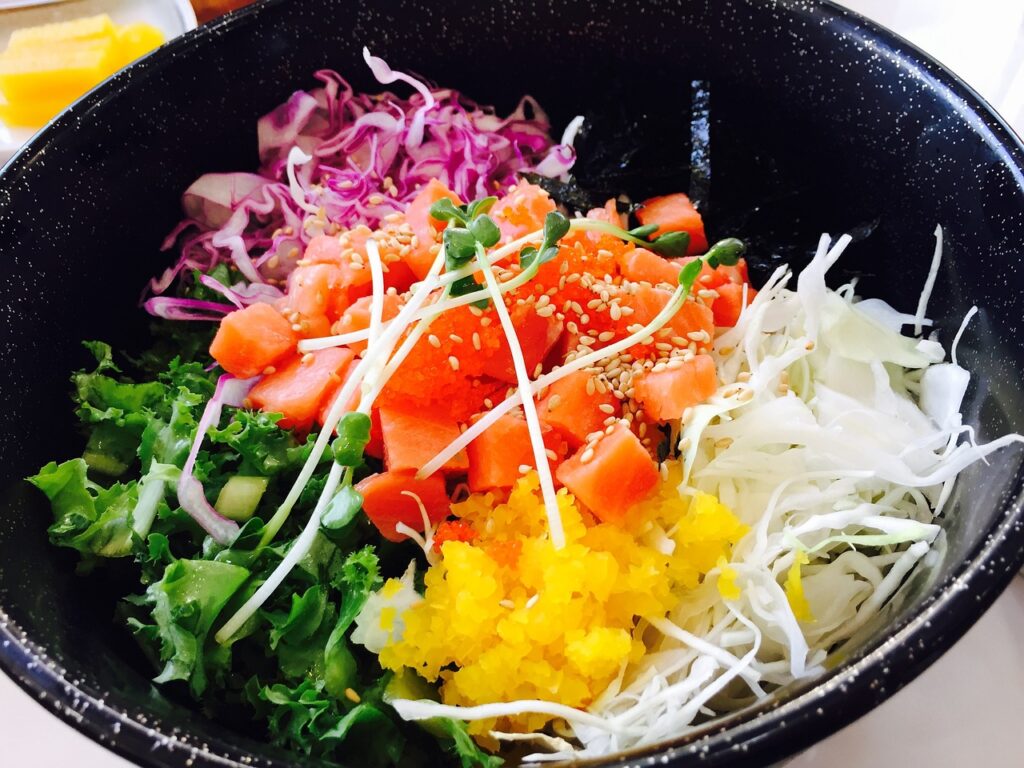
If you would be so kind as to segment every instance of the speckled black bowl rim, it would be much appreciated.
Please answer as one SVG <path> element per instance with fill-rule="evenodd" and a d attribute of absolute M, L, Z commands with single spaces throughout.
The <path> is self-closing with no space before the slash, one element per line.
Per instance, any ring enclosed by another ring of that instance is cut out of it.
<path fill-rule="evenodd" d="M 1003 518 L 957 570 L 912 616 L 849 660 L 803 688 L 709 724 L 671 742 L 628 752 L 604 761 L 585 761 L 585 765 L 646 766 L 699 763 L 708 766 L 763 766 L 787 758 L 854 721 L 914 679 L 950 647 L 984 614 L 1024 564 L 1024 477 L 1016 477 L 1015 497 L 1003 500 Z M 0 668 L 41 704 L 77 730 L 116 753 L 142 766 L 262 766 L 282 768 L 292 762 L 244 751 L 226 741 L 196 742 L 185 731 L 161 729 L 160 723 L 122 710 L 71 677 L 0 608 Z M 0 170 L 4 178 L 23 173 L 35 152 L 64 133 L 78 129 L 82 116 L 138 83 L 192 46 L 211 39 L 241 20 L 286 0 L 262 0 L 181 36 L 89 92 L 43 129 Z M 811 0 L 817 11 L 857 23 L 872 37 L 882 39 L 897 58 L 921 66 L 938 85 L 979 118 L 987 143 L 1001 148 L 1004 161 L 1024 176 L 1024 143 L 978 93 L 949 70 L 902 37 L 829 0 Z"/>

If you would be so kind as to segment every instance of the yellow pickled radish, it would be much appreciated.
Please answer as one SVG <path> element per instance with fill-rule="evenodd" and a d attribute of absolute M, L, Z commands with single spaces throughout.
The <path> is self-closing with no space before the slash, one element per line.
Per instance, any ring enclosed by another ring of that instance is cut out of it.
<path fill-rule="evenodd" d="M 22 100 L 11 103 L 0 97 L 0 121 L 12 127 L 34 128 L 45 124 L 63 109 L 68 103 L 64 100 Z"/>
<path fill-rule="evenodd" d="M 117 33 L 117 29 L 109 15 L 98 15 L 21 29 L 12 32 L 8 45 L 8 51 L 33 46 L 49 46 L 67 41 L 80 41 L 98 39 L 108 39 L 112 41 Z"/>
<path fill-rule="evenodd" d="M 123 26 L 117 31 L 116 38 L 119 59 L 118 68 L 123 67 L 157 48 L 165 42 L 164 34 L 152 25 L 142 22 L 138 22 Z"/>
<path fill-rule="evenodd" d="M 106 14 L 18 30 L 12 33 L 7 49 L 0 56 L 0 119 L 12 126 L 33 127 L 41 125 L 74 100 L 118 70 L 162 44 L 165 36 L 156 27 L 145 23 L 134 23 L 118 27 Z"/>
<path fill-rule="evenodd" d="M 28 100 L 64 100 L 67 104 L 113 73 L 117 58 L 117 54 L 113 39 L 96 39 L 83 41 L 66 41 L 56 46 L 30 46 L 0 53 L 0 88 L 9 101 Z"/>

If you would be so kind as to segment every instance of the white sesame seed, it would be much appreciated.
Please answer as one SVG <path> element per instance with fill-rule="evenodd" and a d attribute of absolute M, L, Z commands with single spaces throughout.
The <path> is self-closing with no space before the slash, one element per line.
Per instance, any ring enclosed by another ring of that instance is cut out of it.
<path fill-rule="evenodd" d="M 454 371 L 459 371 L 459 361 L 457 357 L 453 356 L 449 356 L 448 359 L 449 364 Z"/>
<path fill-rule="evenodd" d="M 440 348 L 441 343 L 436 335 L 430 334 L 427 338 L 428 342 L 435 348 Z"/>
<path fill-rule="evenodd" d="M 610 404 L 606 403 L 601 403 L 598 407 L 600 411 L 606 414 L 614 414 L 615 410 L 614 406 Z"/>

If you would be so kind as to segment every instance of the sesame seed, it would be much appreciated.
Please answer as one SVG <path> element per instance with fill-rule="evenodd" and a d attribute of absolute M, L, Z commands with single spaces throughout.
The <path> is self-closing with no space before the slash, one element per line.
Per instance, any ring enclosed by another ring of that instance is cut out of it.
<path fill-rule="evenodd" d="M 594 344 L 595 340 L 594 338 L 588 335 L 583 335 L 579 337 L 579 344 L 585 346 L 590 346 Z"/>
<path fill-rule="evenodd" d="M 545 294 L 538 298 L 535 305 L 539 308 L 543 307 L 549 304 L 551 300 L 549 295 Z"/>
<path fill-rule="evenodd" d="M 555 314 L 556 308 L 552 305 L 546 305 L 548 306 L 543 306 L 537 309 L 536 313 L 539 317 L 548 318 Z"/>
<path fill-rule="evenodd" d="M 595 392 L 596 385 L 594 378 L 588 378 L 586 386 L 586 391 L 588 396 L 592 396 Z"/>
<path fill-rule="evenodd" d="M 469 305 L 469 310 L 475 317 L 480 317 L 484 314 L 480 308 L 473 305 Z"/>
<path fill-rule="evenodd" d="M 610 316 L 613 321 L 618 321 L 621 317 L 622 313 L 622 309 L 617 303 L 613 303 L 609 305 L 609 312 Z"/>
<path fill-rule="evenodd" d="M 481 350 L 481 340 L 478 332 L 474 332 L 471 337 L 473 346 L 477 351 Z"/>
<path fill-rule="evenodd" d="M 550 449 L 545 449 L 545 454 L 547 458 L 551 461 L 556 461 L 558 457 L 554 450 Z"/>
<path fill-rule="evenodd" d="M 428 342 L 435 348 L 440 348 L 441 343 L 437 336 L 433 334 L 429 334 L 427 338 Z"/>
<path fill-rule="evenodd" d="M 275 373 L 277 369 L 273 366 L 267 366 L 267 367 L 263 369 L 263 374 L 266 375 L 271 375 Z"/>
<path fill-rule="evenodd" d="M 548 401 L 547 405 L 549 412 L 557 408 L 561 401 L 561 396 L 557 394 L 553 394 Z"/>
<path fill-rule="evenodd" d="M 520 474 L 525 474 L 529 473 L 532 469 L 531 465 L 526 464 L 518 465 L 518 470 Z"/>
<path fill-rule="evenodd" d="M 462 337 L 456 334 L 449 334 L 449 339 L 453 342 L 457 344 L 463 343 Z"/>
<path fill-rule="evenodd" d="M 679 448 L 681 451 L 685 451 L 689 449 L 692 443 L 691 439 L 689 437 L 685 437 L 680 440 L 679 444 Z"/>
<path fill-rule="evenodd" d="M 695 331 L 687 333 L 687 338 L 693 341 L 700 342 L 705 340 L 706 335 L 706 331 L 700 330 L 702 331 Z"/>
<path fill-rule="evenodd" d="M 585 326 L 590 323 L 590 318 L 588 314 L 584 313 L 580 315 L 580 322 Z"/>
<path fill-rule="evenodd" d="M 492 321 L 490 317 L 482 317 L 480 321 L 481 327 L 486 327 L 490 326 Z"/>
<path fill-rule="evenodd" d="M 688 340 L 680 336 L 673 336 L 671 339 L 671 343 L 677 346 L 684 347 L 688 345 Z"/>
<path fill-rule="evenodd" d="M 614 414 L 615 410 L 614 406 L 610 404 L 606 403 L 601 403 L 598 407 L 600 411 L 606 414 Z"/>
<path fill-rule="evenodd" d="M 301 332 L 302 330 L 302 325 L 299 323 L 293 323 L 291 327 L 292 330 L 296 332 Z"/>
<path fill-rule="evenodd" d="M 459 371 L 459 361 L 457 357 L 453 356 L 449 356 L 448 359 L 449 364 L 454 371 Z"/>
<path fill-rule="evenodd" d="M 533 371 L 533 378 L 539 377 L 543 370 L 543 364 L 538 362 Z"/>
<path fill-rule="evenodd" d="M 659 342 L 655 344 L 655 348 L 660 351 L 670 351 L 673 349 L 673 345 L 669 343 L 663 342 Z"/>
<path fill-rule="evenodd" d="M 751 377 L 751 373 L 748 371 L 742 371 L 737 375 L 736 380 L 740 382 L 748 382 Z"/>
<path fill-rule="evenodd" d="M 304 354 L 301 360 L 301 364 L 307 365 L 313 362 L 314 356 L 312 352 L 307 352 L 309 353 Z"/>
<path fill-rule="evenodd" d="M 485 398 L 483 401 L 484 406 L 489 409 L 493 409 L 494 405 L 492 400 L 489 398 Z"/>
<path fill-rule="evenodd" d="M 594 456 L 594 452 L 593 448 L 587 448 L 580 456 L 580 462 L 585 464 L 592 460 Z"/>

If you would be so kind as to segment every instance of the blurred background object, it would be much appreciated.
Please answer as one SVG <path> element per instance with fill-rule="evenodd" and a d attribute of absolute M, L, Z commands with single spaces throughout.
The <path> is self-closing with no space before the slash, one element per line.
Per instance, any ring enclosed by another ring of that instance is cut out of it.
<path fill-rule="evenodd" d="M 192 0 L 192 5 L 199 23 L 203 23 L 230 11 L 235 10 L 251 3 L 254 0 Z"/>
<path fill-rule="evenodd" d="M 41 4 L 36 0 L 5 0 L 0 3 L 0 74 L 0 88 L 7 96 L 0 101 L 0 163 L 5 162 L 56 110 L 61 109 L 113 72 L 161 44 L 197 26 L 196 16 L 188 0 L 66 0 Z"/>

